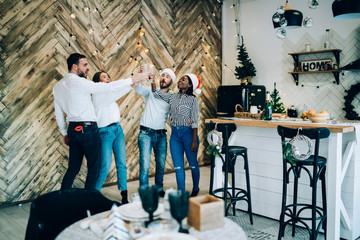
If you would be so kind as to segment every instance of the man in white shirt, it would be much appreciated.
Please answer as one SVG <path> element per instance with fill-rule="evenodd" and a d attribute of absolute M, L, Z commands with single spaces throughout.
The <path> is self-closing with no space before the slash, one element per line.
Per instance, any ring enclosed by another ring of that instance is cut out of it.
<path fill-rule="evenodd" d="M 67 62 L 69 72 L 53 87 L 53 91 L 56 120 L 62 134 L 64 143 L 69 146 L 69 165 L 66 173 L 63 179 L 61 189 L 68 189 L 72 187 L 73 182 L 81 167 L 84 154 L 87 161 L 88 172 L 85 184 L 85 188 L 90 189 L 95 189 L 95 185 L 99 174 L 98 170 L 100 141 L 98 127 L 96 121 L 95 111 L 91 99 L 91 94 L 94 93 L 110 91 L 119 91 L 125 85 L 120 81 L 115 81 L 111 83 L 95 83 L 86 79 L 89 69 L 89 65 L 85 56 L 75 52 L 68 57 Z M 140 73 L 132 77 L 132 81 L 135 85 L 144 80 L 148 79 L 149 74 L 144 73 Z M 66 123 L 69 123 L 68 128 Z M 64 114 L 66 114 L 66 121 Z"/>
<path fill-rule="evenodd" d="M 154 150 L 156 167 L 155 174 L 155 183 L 161 190 L 160 195 L 164 196 L 163 185 L 163 180 L 165 164 L 167 152 L 167 140 L 165 127 L 169 112 L 169 104 L 162 100 L 155 98 L 150 87 L 145 87 L 141 85 L 135 86 L 135 91 L 145 98 L 145 108 L 143 116 L 140 121 L 140 132 L 138 138 L 138 143 L 140 155 L 140 177 L 139 175 L 140 186 L 147 185 L 149 184 L 148 177 L 148 172 L 150 167 L 151 153 L 152 149 Z M 176 82 L 176 75 L 171 69 L 167 68 L 160 73 L 160 87 L 156 90 L 167 94 L 170 86 Z"/>

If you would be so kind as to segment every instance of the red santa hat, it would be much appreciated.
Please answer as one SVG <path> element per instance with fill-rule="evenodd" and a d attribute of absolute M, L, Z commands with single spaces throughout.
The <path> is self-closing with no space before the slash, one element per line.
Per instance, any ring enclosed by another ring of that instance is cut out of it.
<path fill-rule="evenodd" d="M 193 86 L 193 90 L 196 94 L 200 94 L 201 92 L 200 86 L 201 84 L 201 80 L 199 76 L 195 74 L 184 74 L 190 78 Z"/>

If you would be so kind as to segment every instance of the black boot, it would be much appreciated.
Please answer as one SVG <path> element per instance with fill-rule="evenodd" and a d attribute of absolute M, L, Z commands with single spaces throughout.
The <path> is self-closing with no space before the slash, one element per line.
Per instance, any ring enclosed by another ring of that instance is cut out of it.
<path fill-rule="evenodd" d="M 122 199 L 121 202 L 122 204 L 126 204 L 129 203 L 127 195 L 128 191 L 126 190 L 122 191 L 121 190 L 121 195 Z"/>
<path fill-rule="evenodd" d="M 199 189 L 197 190 L 193 190 L 190 196 L 190 197 L 194 197 L 198 195 L 199 191 Z"/>

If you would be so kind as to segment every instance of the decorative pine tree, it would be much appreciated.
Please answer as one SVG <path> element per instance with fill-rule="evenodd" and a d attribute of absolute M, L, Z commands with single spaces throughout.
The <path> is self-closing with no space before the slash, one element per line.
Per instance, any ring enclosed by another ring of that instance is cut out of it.
<path fill-rule="evenodd" d="M 273 110 L 273 113 L 284 113 L 285 111 L 285 110 L 284 106 L 282 102 L 280 102 L 281 98 L 279 95 L 279 91 L 276 88 L 276 82 L 274 82 L 274 91 L 270 94 L 271 98 L 271 102 Z"/>
<path fill-rule="evenodd" d="M 249 77 L 253 77 L 256 76 L 256 70 L 246 50 L 246 48 L 244 44 L 243 36 L 241 36 L 241 45 L 238 45 L 237 50 L 238 50 L 238 54 L 237 59 L 239 62 L 239 66 L 236 66 L 235 69 L 236 73 L 235 74 L 236 78 L 241 80 L 242 79 Z"/>

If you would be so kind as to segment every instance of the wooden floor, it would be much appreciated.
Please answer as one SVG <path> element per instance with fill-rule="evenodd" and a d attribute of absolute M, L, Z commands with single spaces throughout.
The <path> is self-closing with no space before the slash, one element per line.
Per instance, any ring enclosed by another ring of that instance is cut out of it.
<path fill-rule="evenodd" d="M 0 208 L 0 240 L 17 240 L 24 239 L 28 219 L 30 210 L 30 203 L 27 203 L 16 206 L 6 207 Z M 207 166 L 200 168 L 200 194 L 207 194 L 209 185 L 210 170 L 211 169 Z M 121 201 L 120 193 L 116 185 L 109 186 L 103 187 L 101 192 L 107 197 L 112 200 Z M 175 173 L 171 173 L 164 176 L 164 189 L 174 188 L 175 190 L 177 187 L 176 182 Z M 136 192 L 139 186 L 139 181 L 135 181 L 131 182 L 128 182 L 129 199 L 131 202 L 131 195 Z M 187 169 L 186 174 L 186 190 L 191 192 L 192 188 L 192 184 L 191 171 Z M 154 179 L 152 176 L 149 183 L 150 185 L 154 184 Z"/>

